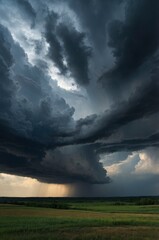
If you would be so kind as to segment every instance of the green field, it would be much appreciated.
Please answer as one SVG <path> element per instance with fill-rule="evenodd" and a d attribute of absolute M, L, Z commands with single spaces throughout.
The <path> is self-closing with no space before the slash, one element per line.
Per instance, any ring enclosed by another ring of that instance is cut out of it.
<path fill-rule="evenodd" d="M 72 239 L 81 240 L 99 240 L 105 239 L 118 240 L 124 239 L 125 240 L 159 240 L 159 205 L 136 205 L 132 204 L 114 205 L 113 203 L 101 201 L 78 201 L 69 201 L 69 209 L 58 209 L 39 207 L 30 207 L 22 205 L 6 204 L 0 204 L 0 239 L 3 240 L 53 240 L 74 240 Z"/>

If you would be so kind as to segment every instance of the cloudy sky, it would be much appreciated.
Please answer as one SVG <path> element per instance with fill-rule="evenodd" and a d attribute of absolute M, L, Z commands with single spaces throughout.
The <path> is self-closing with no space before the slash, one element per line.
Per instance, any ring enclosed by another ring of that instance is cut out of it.
<path fill-rule="evenodd" d="M 0 0 L 0 196 L 115 196 L 138 195 L 159 195 L 159 67 L 159 0 L 152 0 L 22 0 Z"/>

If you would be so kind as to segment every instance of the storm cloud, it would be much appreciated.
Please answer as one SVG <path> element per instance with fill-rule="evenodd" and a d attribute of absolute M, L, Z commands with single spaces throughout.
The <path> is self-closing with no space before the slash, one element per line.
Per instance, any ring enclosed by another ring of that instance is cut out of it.
<path fill-rule="evenodd" d="M 157 0 L 151 2 L 147 0 L 107 1 L 96 1 L 92 0 L 86 1 L 40 1 L 36 1 L 1 0 L 0 5 L 1 20 L 0 31 L 0 149 L 0 172 L 34 178 L 42 182 L 51 183 L 79 183 L 100 184 L 111 183 L 109 172 L 114 163 L 121 174 L 127 171 L 142 175 L 146 160 L 150 164 L 152 169 L 158 160 L 159 134 L 158 124 L 159 116 L 159 85 L 158 78 L 159 74 L 158 61 L 159 57 L 158 53 L 159 41 L 158 31 L 159 23 L 158 18 L 159 4 Z M 148 179 L 154 181 L 156 172 L 151 171 Z M 17 11 L 17 15 L 13 15 L 13 11 Z M 93 74 L 97 71 L 97 77 Z M 103 73 L 98 76 L 102 69 Z M 109 160 L 108 165 L 105 159 Z"/>
<path fill-rule="evenodd" d="M 125 13 L 125 17 L 124 21 L 118 20 L 114 20 L 109 23 L 108 30 L 109 38 L 108 45 L 112 48 L 112 52 L 115 59 L 115 66 L 105 73 L 101 78 L 104 86 L 111 89 L 116 88 L 122 88 L 126 83 L 129 88 L 129 81 L 135 81 L 136 76 L 135 75 L 136 71 L 154 54 L 155 54 L 158 49 L 159 36 L 157 30 L 159 21 L 158 16 L 159 2 L 156 0 L 151 3 L 147 0 L 135 1 L 126 1 Z"/>
<path fill-rule="evenodd" d="M 48 54 L 49 56 L 53 61 L 59 70 L 60 70 L 61 74 L 63 74 L 65 73 L 67 69 L 65 65 L 64 66 L 64 62 L 63 49 L 59 40 L 57 37 L 56 30 L 56 26 L 58 18 L 58 15 L 53 12 L 47 17 L 46 26 L 46 39 L 50 46 L 48 50 Z"/>

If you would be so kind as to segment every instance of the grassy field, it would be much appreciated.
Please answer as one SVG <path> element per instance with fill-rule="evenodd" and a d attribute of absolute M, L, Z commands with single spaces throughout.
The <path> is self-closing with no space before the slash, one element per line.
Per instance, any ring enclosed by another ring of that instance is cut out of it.
<path fill-rule="evenodd" d="M 116 205 L 99 201 L 81 201 L 69 202 L 70 209 L 58 209 L 31 207 L 6 204 L 0 204 L 0 240 L 69 240 L 77 239 L 75 240 L 101 240 L 105 239 L 118 240 L 159 240 L 159 205 L 133 205 L 129 204 L 123 205 Z"/>
<path fill-rule="evenodd" d="M 123 213 L 152 213 L 158 213 L 159 215 L 159 205 L 141 205 L 127 204 L 123 204 L 123 205 L 111 203 L 111 205 L 108 201 L 108 203 L 97 201 L 91 202 L 87 201 L 89 202 L 76 202 L 71 204 L 70 208 L 74 209 L 92 211 L 97 211 L 107 213 L 116 213 L 114 212 Z"/>

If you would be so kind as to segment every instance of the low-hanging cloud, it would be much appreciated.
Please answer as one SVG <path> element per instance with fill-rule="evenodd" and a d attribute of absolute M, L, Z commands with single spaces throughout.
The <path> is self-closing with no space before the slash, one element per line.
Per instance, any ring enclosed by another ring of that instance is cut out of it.
<path fill-rule="evenodd" d="M 99 156 L 95 154 L 94 149 L 86 146 L 75 146 L 58 148 L 58 138 L 62 139 L 70 135 L 74 130 L 76 124 L 72 117 L 74 110 L 65 101 L 52 91 L 47 78 L 37 67 L 32 67 L 25 58 L 26 63 L 27 64 L 20 69 L 17 76 L 15 72 L 12 77 L 11 71 L 16 70 L 16 66 L 13 65 L 14 57 L 5 47 L 1 50 L 2 64 L 4 61 L 4 66 L 1 71 L 2 71 L 3 80 L 8 82 L 7 86 L 8 90 L 4 88 L 4 96 L 2 95 L 3 102 L 1 102 L 3 109 L 1 112 L 1 161 L 0 163 L 2 172 L 37 178 L 41 181 L 50 182 L 57 182 L 61 183 L 65 182 L 84 181 L 94 183 L 102 183 L 110 181 L 106 176 L 106 172 L 99 161 Z M 14 47 L 14 42 L 7 29 L 1 27 L 1 38 L 5 37 L 3 31 L 8 35 L 9 35 L 11 43 L 7 42 L 11 49 Z M 36 79 L 36 76 L 41 74 L 43 79 Z M 14 88 L 15 86 L 15 91 L 14 98 L 11 100 Z M 45 79 L 45 84 L 40 82 Z M 2 87 L 3 82 L 1 80 L 1 89 Z M 26 57 L 23 54 L 21 57 Z"/>
<path fill-rule="evenodd" d="M 159 40 L 157 31 L 158 23 L 157 18 L 158 1 L 154 0 L 152 4 L 148 1 L 73 1 L 46 1 L 40 8 L 37 1 L 33 3 L 28 0 L 23 2 L 16 0 L 15 8 L 20 15 L 13 21 L 11 8 L 14 2 L 10 0 L 11 6 L 2 1 L 0 3 L 0 13 L 2 13 L 2 25 L 0 25 L 0 89 L 1 93 L 0 100 L 0 172 L 35 178 L 42 182 L 53 183 L 68 183 L 81 182 L 95 184 L 102 184 L 111 182 L 101 161 L 106 154 L 119 154 L 117 161 L 123 161 L 135 152 L 147 151 L 147 157 L 157 160 L 155 153 L 159 146 L 159 130 L 157 124 L 159 117 L 158 46 Z M 99 81 L 91 78 L 92 74 L 96 69 L 92 69 L 97 61 L 97 71 L 100 63 L 108 62 L 111 50 L 112 54 L 109 66 Z M 97 106 L 99 102 L 95 95 L 96 91 L 101 92 L 104 107 L 104 111 L 99 113 Z M 59 81 L 64 87 L 63 78 L 67 87 L 68 78 L 74 79 L 72 90 L 59 88 Z M 27 27 L 28 36 L 22 31 L 25 23 Z M 74 116 L 78 111 L 82 116 L 75 120 Z M 58 79 L 54 79 L 54 66 L 59 72 L 55 75 Z M 74 101 L 75 97 L 82 100 L 80 104 Z M 16 20 L 20 30 L 14 29 Z M 125 17 L 120 19 L 121 13 L 125 11 Z M 42 21 L 39 22 L 39 8 Z M 90 107 L 91 114 L 86 113 Z M 101 81 L 105 90 L 101 89 Z M 19 24 L 22 17 L 22 26 Z M 8 13 L 3 11 L 8 8 Z M 65 11 L 61 7 L 65 5 Z M 115 158 L 111 163 L 115 163 Z"/>

